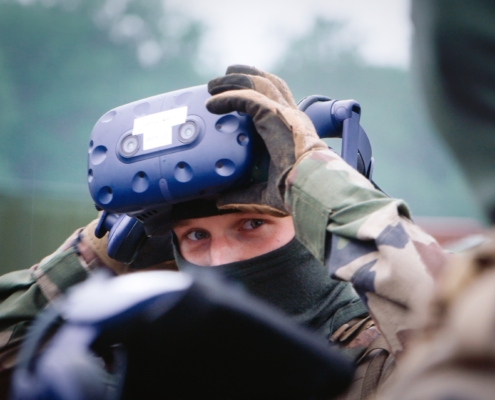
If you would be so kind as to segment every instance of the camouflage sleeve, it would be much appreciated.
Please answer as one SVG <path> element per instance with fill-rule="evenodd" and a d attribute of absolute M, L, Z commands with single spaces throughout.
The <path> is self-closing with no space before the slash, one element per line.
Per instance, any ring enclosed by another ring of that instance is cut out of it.
<path fill-rule="evenodd" d="M 451 258 L 440 279 L 422 334 L 418 336 L 401 359 L 397 367 L 379 393 L 376 399 L 385 400 L 399 399 L 403 400 L 424 399 L 436 400 L 449 399 L 490 399 L 494 397 L 495 387 L 494 371 L 495 361 L 495 343 L 494 338 L 495 316 L 495 228 L 487 234 L 483 243 L 469 252 L 457 255 Z"/>
<path fill-rule="evenodd" d="M 9 376 L 16 359 L 17 351 L 29 325 L 39 312 L 62 293 L 66 291 L 69 287 L 84 280 L 87 276 L 89 270 L 84 265 L 74 246 L 63 244 L 58 250 L 29 269 L 17 271 L 0 276 L 0 382 L 6 380 L 5 376 Z"/>
<path fill-rule="evenodd" d="M 298 239 L 321 261 L 325 262 L 325 248 L 327 233 L 332 234 L 332 244 L 327 263 L 333 278 L 351 282 L 358 293 L 369 309 L 373 318 L 388 342 L 394 354 L 401 352 L 408 333 L 417 326 L 417 317 L 430 299 L 435 279 L 445 260 L 445 255 L 435 240 L 424 232 L 411 221 L 407 205 L 401 200 L 391 198 L 374 188 L 370 182 L 346 163 L 332 150 L 308 153 L 298 162 L 287 177 L 286 202 L 293 216 Z"/>

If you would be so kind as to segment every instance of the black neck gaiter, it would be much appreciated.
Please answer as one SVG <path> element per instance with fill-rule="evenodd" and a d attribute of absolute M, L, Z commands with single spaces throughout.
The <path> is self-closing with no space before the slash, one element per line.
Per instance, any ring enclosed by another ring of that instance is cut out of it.
<path fill-rule="evenodd" d="M 320 332 L 326 336 L 330 335 L 338 328 L 346 322 L 355 317 L 366 314 L 367 310 L 349 283 L 332 280 L 329 276 L 327 270 L 297 239 L 293 240 L 284 246 L 266 254 L 246 260 L 213 267 L 216 271 L 226 278 L 240 283 L 253 295 L 271 304 L 280 309 L 300 323 Z M 177 246 L 174 242 L 176 259 L 179 270 L 186 271 L 208 268 L 195 265 L 184 260 L 177 250 Z"/>

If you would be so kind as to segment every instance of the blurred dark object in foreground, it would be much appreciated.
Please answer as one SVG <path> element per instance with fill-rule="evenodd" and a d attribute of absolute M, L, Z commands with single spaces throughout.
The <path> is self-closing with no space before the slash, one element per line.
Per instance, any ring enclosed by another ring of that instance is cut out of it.
<path fill-rule="evenodd" d="M 13 375 L 13 399 L 92 399 L 190 399 L 197 398 L 238 399 L 269 398 L 326 399 L 343 392 L 349 385 L 354 371 L 348 360 L 331 348 L 325 339 L 299 326 L 276 310 L 252 297 L 239 287 L 225 283 L 216 273 L 207 270 L 194 276 L 178 272 L 158 271 L 126 275 L 111 279 L 100 274 L 75 287 L 64 300 L 42 313 L 33 325 L 19 355 L 19 364 Z"/>

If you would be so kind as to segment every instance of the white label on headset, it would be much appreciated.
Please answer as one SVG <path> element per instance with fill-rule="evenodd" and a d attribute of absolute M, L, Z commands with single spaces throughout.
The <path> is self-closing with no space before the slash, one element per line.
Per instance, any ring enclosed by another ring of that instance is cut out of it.
<path fill-rule="evenodd" d="M 136 135 L 143 134 L 143 150 L 148 150 L 172 144 L 172 127 L 186 122 L 187 114 L 187 106 L 176 108 L 140 117 L 135 119 L 134 122 L 132 134 Z"/>

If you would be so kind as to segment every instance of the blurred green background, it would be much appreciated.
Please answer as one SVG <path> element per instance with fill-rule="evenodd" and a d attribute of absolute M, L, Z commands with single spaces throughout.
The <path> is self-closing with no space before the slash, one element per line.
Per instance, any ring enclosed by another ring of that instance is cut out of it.
<path fill-rule="evenodd" d="M 0 149 L 0 249 L 2 256 L 1 273 L 30 266 L 54 250 L 77 228 L 86 224 L 97 215 L 87 189 L 86 162 L 88 140 L 93 126 L 99 117 L 111 108 L 145 97 L 172 90 L 205 83 L 220 72 L 202 67 L 199 46 L 207 28 L 201 21 L 173 11 L 164 1 L 78 0 L 12 1 L 0 0 L 0 118 L 2 139 Z M 408 69 L 372 66 L 364 62 L 353 47 L 337 46 L 333 39 L 339 30 L 339 23 L 316 18 L 310 31 L 292 40 L 271 71 L 287 81 L 297 100 L 309 94 L 320 94 L 340 99 L 353 98 L 360 102 L 363 111 L 361 122 L 371 139 L 376 163 L 374 179 L 389 195 L 406 199 L 415 216 L 460 217 L 481 221 L 479 209 L 471 197 L 460 171 L 431 127 L 416 88 L 413 75 Z"/>

